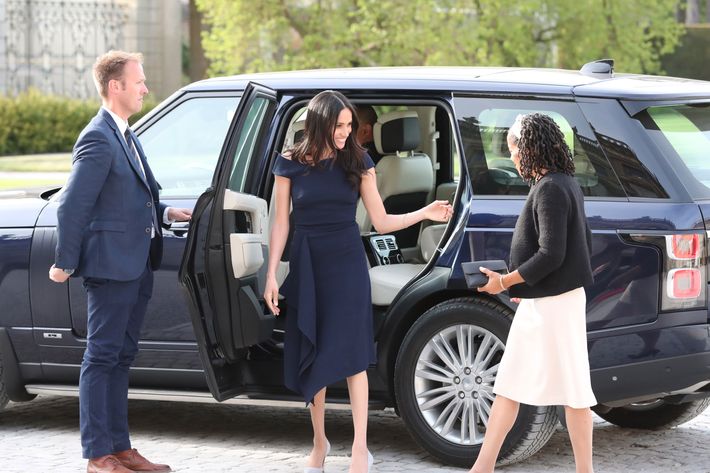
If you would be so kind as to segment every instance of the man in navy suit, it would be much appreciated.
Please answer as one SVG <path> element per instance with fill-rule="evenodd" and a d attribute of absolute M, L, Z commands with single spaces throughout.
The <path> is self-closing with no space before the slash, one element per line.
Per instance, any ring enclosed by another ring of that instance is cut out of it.
<path fill-rule="evenodd" d="M 62 195 L 57 213 L 57 245 L 54 265 L 48 275 L 55 282 L 63 283 L 71 276 L 83 276 L 88 299 L 87 343 L 80 374 L 80 422 L 83 456 L 88 459 L 87 473 L 129 473 L 133 471 L 171 471 L 169 466 L 151 463 L 131 447 L 128 430 L 127 403 L 129 368 L 137 352 L 140 330 L 153 287 L 153 271 L 159 267 L 162 254 L 162 225 L 189 220 L 192 210 L 168 207 L 159 201 L 159 186 L 152 173 L 137 137 L 128 127 L 127 118 L 141 110 L 147 92 L 141 54 L 112 51 L 98 58 L 93 68 L 95 84 L 102 99 L 102 108 L 81 133 L 74 147 L 72 169 Z"/>

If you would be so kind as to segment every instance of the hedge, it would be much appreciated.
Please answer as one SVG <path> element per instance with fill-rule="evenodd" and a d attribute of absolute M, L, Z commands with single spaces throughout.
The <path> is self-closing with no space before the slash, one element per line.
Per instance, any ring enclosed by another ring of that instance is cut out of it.
<path fill-rule="evenodd" d="M 97 101 L 86 101 L 45 94 L 33 89 L 31 89 L 16 96 L 0 96 L 0 155 L 13 155 L 64 152 L 70 152 L 80 132 L 97 112 L 100 105 Z M 149 111 L 156 103 L 146 101 L 141 112 L 131 117 L 131 124 Z"/>

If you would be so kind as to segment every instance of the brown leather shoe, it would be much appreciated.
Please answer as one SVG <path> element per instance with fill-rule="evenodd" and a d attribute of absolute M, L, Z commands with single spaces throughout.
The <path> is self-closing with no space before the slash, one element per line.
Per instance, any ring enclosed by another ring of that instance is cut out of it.
<path fill-rule="evenodd" d="M 87 466 L 87 473 L 135 473 L 134 471 L 122 465 L 122 463 L 113 455 L 105 455 L 105 456 L 94 458 L 89 460 Z"/>
<path fill-rule="evenodd" d="M 131 449 L 115 453 L 114 455 L 123 466 L 137 472 L 172 472 L 170 466 L 163 464 L 154 464 L 141 455 L 136 449 Z"/>

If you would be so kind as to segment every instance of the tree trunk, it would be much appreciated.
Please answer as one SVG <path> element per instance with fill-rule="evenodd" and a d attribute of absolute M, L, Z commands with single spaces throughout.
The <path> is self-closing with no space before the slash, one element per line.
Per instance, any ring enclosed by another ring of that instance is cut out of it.
<path fill-rule="evenodd" d="M 205 78 L 208 66 L 208 62 L 202 44 L 202 33 L 205 29 L 203 25 L 201 12 L 197 8 L 195 0 L 189 0 L 189 75 L 191 83 Z"/>
<path fill-rule="evenodd" d="M 699 0 L 687 0 L 685 24 L 690 25 L 699 23 Z"/>

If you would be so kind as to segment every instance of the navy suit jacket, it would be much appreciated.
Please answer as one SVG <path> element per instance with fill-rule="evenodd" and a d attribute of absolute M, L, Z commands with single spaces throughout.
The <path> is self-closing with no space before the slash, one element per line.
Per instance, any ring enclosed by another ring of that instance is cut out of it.
<path fill-rule="evenodd" d="M 166 205 L 159 202 L 159 186 L 152 173 L 136 136 L 132 135 L 145 171 L 145 177 L 111 115 L 102 107 L 99 112 L 82 131 L 74 147 L 72 169 L 60 200 L 57 215 L 57 244 L 55 258 L 55 266 L 62 269 L 75 269 L 74 275 L 124 281 L 137 279 L 145 269 L 149 257 L 152 269 L 158 269 L 162 255 L 162 232 L 160 226 L 155 231 L 155 238 L 151 239 L 151 230 L 153 226 L 153 213 L 157 209 L 158 222 L 162 222 L 162 218 Z"/>

